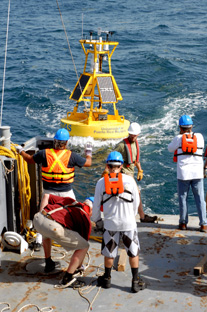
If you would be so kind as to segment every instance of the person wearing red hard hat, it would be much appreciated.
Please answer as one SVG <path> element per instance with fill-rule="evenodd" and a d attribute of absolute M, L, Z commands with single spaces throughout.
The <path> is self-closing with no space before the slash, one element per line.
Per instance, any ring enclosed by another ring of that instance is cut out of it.
<path fill-rule="evenodd" d="M 179 203 L 180 214 L 179 225 L 179 230 L 186 230 L 188 222 L 188 210 L 187 201 L 190 188 L 191 188 L 193 193 L 200 222 L 199 223 L 201 232 L 207 232 L 207 227 L 206 210 L 204 198 L 204 189 L 203 184 L 204 170 L 203 157 L 204 139 L 201 133 L 192 133 L 193 121 L 189 115 L 184 115 L 180 117 L 179 122 L 180 133 L 174 137 L 172 141 L 168 146 L 169 152 L 173 152 L 174 156 L 173 160 L 177 163 L 177 184 Z"/>

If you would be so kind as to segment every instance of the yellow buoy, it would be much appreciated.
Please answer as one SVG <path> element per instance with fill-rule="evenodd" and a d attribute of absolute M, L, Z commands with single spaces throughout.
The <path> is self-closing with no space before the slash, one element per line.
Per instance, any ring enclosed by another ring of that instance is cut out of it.
<path fill-rule="evenodd" d="M 111 70 L 111 58 L 116 48 L 119 43 L 108 39 L 111 32 L 107 31 L 98 31 L 99 39 L 94 40 L 91 33 L 90 39 L 79 40 L 85 55 L 85 63 L 83 72 L 78 80 L 74 89 L 69 98 L 77 102 L 72 112 L 68 112 L 66 117 L 61 119 L 61 127 L 67 129 L 71 136 L 92 137 L 95 139 L 114 139 L 123 138 L 128 136 L 128 129 L 130 122 L 120 115 L 119 114 L 116 108 L 116 103 L 123 98 L 122 97 Z M 79 105 L 80 101 L 84 103 L 82 112 L 78 112 Z M 103 105 L 108 105 L 110 104 L 113 106 L 108 109 L 103 109 Z M 101 36 L 102 33 L 106 34 L 106 38 L 104 41 Z M 111 108 L 113 114 L 108 111 Z"/>

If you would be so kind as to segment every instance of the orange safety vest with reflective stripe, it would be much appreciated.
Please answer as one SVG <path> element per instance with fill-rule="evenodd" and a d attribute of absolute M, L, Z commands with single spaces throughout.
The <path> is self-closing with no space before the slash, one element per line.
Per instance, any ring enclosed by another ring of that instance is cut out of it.
<path fill-rule="evenodd" d="M 131 145 L 128 139 L 129 138 L 127 138 L 123 140 L 125 145 L 127 156 L 127 165 L 129 168 L 130 164 L 135 163 L 135 162 L 133 162 L 132 156 L 132 152 Z M 139 147 L 138 140 L 134 141 L 136 142 L 137 155 L 136 156 L 136 162 L 140 162 L 139 161 Z"/>
<path fill-rule="evenodd" d="M 72 183 L 74 180 L 74 167 L 72 168 L 67 168 L 68 163 L 71 156 L 71 151 L 69 150 L 63 149 L 65 150 L 46 149 L 45 151 L 46 153 L 47 167 L 42 167 L 42 180 L 51 183 Z"/>

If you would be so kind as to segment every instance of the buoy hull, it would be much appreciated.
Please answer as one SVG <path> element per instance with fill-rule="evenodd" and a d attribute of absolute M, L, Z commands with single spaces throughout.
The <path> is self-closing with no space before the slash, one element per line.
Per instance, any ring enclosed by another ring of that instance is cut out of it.
<path fill-rule="evenodd" d="M 67 129 L 69 132 L 70 136 L 74 136 L 87 137 L 89 136 L 95 139 L 115 139 L 124 138 L 128 136 L 128 130 L 130 123 L 127 119 L 121 122 L 109 120 L 105 121 L 99 121 L 91 122 L 89 125 L 76 121 L 69 120 L 65 118 L 61 119 L 61 127 Z"/>

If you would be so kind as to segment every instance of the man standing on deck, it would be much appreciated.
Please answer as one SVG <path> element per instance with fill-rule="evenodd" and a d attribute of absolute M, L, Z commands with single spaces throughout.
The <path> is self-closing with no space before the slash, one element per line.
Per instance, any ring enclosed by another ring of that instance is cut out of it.
<path fill-rule="evenodd" d="M 82 167 L 90 167 L 92 163 L 92 147 L 91 143 L 87 143 L 85 151 L 86 158 L 81 157 L 81 156 L 74 152 L 72 152 L 66 148 L 69 138 L 69 133 L 66 129 L 62 128 L 55 133 L 54 139 L 54 148 L 49 148 L 39 151 L 35 154 L 31 155 L 25 152 L 23 146 L 17 146 L 16 149 L 18 153 L 22 156 L 25 161 L 31 164 L 37 163 L 38 164 L 42 164 L 42 172 L 43 190 L 43 194 L 40 206 L 40 211 L 47 205 L 47 200 L 45 203 L 44 196 L 46 194 L 52 194 L 58 196 L 65 197 L 69 197 L 75 199 L 75 195 L 72 188 L 72 184 L 74 180 L 74 176 L 75 166 Z M 38 241 L 36 241 L 35 251 L 40 250 L 41 238 L 38 234 Z"/>
<path fill-rule="evenodd" d="M 96 184 L 93 207 L 92 220 L 97 223 L 101 218 L 101 213 L 100 208 L 103 204 L 104 224 L 104 228 L 102 246 L 102 250 L 101 252 L 104 257 L 105 272 L 104 275 L 98 277 L 98 286 L 105 288 L 111 288 L 111 270 L 113 265 L 114 259 L 117 255 L 120 240 L 122 240 L 129 257 L 129 262 L 131 267 L 132 277 L 131 291 L 135 293 L 144 288 L 145 284 L 140 277 L 138 273 L 139 261 L 139 250 L 140 246 L 138 237 L 136 221 L 137 209 L 140 199 L 136 183 L 134 179 L 128 175 L 122 174 L 121 171 L 123 163 L 123 157 L 119 152 L 115 151 L 109 154 L 107 158 L 107 167 L 109 174 L 105 174 Z"/>
<path fill-rule="evenodd" d="M 203 185 L 204 169 L 203 159 L 202 157 L 204 145 L 204 140 L 202 134 L 192 132 L 193 122 L 190 116 L 186 115 L 182 115 L 179 120 L 180 134 L 176 136 L 168 146 L 169 152 L 174 152 L 174 161 L 177 162 L 177 184 L 179 203 L 180 214 L 179 225 L 179 230 L 186 230 L 188 222 L 188 211 L 187 200 L 190 187 L 191 186 L 194 197 L 197 209 L 200 222 L 200 232 L 207 232 L 207 227 L 206 210 L 204 198 L 204 189 Z"/>
<path fill-rule="evenodd" d="M 140 151 L 138 142 L 137 138 L 141 132 L 141 128 L 139 124 L 134 122 L 130 124 L 128 131 L 129 137 L 121 141 L 115 149 L 117 151 L 121 153 L 123 157 L 124 163 L 121 172 L 128 175 L 132 176 L 134 179 L 135 167 L 136 167 L 138 171 L 137 178 L 138 181 L 141 181 L 143 177 L 143 171 L 141 167 L 140 158 Z M 152 217 L 144 213 L 142 204 L 140 191 L 138 187 L 138 189 L 140 197 L 140 203 L 138 208 L 138 212 L 140 216 L 140 221 L 143 222 L 149 223 L 153 223 L 157 220 L 157 216 Z"/>

